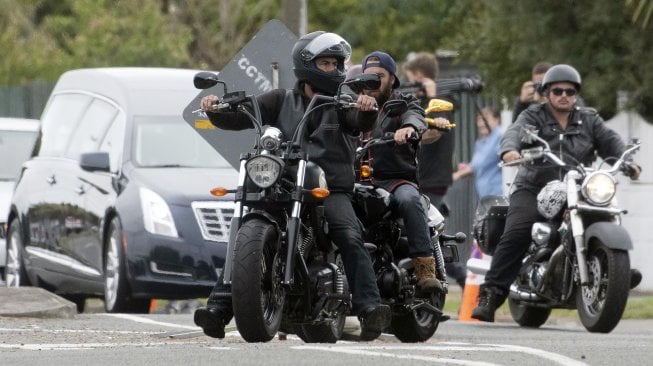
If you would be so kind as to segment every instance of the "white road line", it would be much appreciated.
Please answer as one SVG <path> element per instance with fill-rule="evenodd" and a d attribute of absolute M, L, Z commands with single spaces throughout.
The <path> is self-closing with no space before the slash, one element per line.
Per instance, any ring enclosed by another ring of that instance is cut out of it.
<path fill-rule="evenodd" d="M 156 325 L 175 328 L 186 329 L 197 331 L 201 331 L 202 329 L 196 326 L 189 326 L 178 324 L 165 322 L 161 322 L 146 318 L 129 314 L 111 313 L 102 313 L 97 315 L 109 316 L 129 320 L 140 323 Z"/>
<path fill-rule="evenodd" d="M 321 350 L 329 352 L 333 352 L 354 354 L 406 359 L 411 359 L 441 363 L 449 363 L 463 365 L 495 365 L 490 363 L 456 359 L 451 359 L 414 355 L 398 354 L 378 351 L 406 350 L 417 351 L 467 351 L 490 352 L 509 352 L 522 353 L 542 358 L 560 365 L 571 366 L 587 366 L 586 363 L 558 354 L 534 348 L 514 345 L 496 344 L 485 344 L 451 343 L 444 342 L 437 346 L 428 346 L 424 345 L 414 346 L 393 346 L 389 345 L 379 346 L 356 346 L 352 347 L 324 346 L 296 346 L 291 348 L 296 349 L 304 349 Z"/>
<path fill-rule="evenodd" d="M 110 334 L 142 334 L 147 335 L 164 334 L 167 332 L 159 331 L 131 331 L 109 330 L 76 329 L 53 329 L 31 328 L 0 328 L 0 332 L 29 332 L 52 333 L 87 333 Z"/>

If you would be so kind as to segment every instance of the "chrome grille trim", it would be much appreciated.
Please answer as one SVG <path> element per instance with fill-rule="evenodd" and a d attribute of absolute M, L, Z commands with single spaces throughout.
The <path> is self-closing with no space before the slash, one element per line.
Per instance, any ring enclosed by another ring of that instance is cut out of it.
<path fill-rule="evenodd" d="M 229 231 L 231 220 L 234 215 L 235 202 L 230 201 L 198 201 L 191 204 L 193 211 L 203 237 L 206 240 L 218 242 L 228 242 L 229 238 Z"/>

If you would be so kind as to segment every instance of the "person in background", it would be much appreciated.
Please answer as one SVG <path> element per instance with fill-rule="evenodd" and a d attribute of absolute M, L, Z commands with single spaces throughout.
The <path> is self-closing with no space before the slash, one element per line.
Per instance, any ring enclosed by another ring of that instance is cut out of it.
<path fill-rule="evenodd" d="M 512 122 L 515 122 L 520 113 L 531 105 L 537 103 L 545 102 L 545 99 L 542 95 L 540 89 L 542 80 L 546 72 L 553 64 L 546 62 L 539 62 L 533 66 L 531 74 L 531 79 L 526 81 L 522 85 L 520 94 L 517 99 L 513 108 Z"/>
<path fill-rule="evenodd" d="M 589 162 L 594 159 L 596 152 L 602 158 L 621 156 L 625 149 L 625 145 L 618 134 L 606 126 L 603 120 L 594 109 L 577 106 L 577 95 L 581 88 L 581 77 L 577 70 L 569 65 L 561 64 L 551 67 L 546 73 L 542 81 L 542 94 L 548 101 L 529 108 L 519 115 L 518 119 L 506 131 L 501 140 L 500 157 L 506 163 L 520 158 L 520 151 L 522 146 L 521 129 L 528 124 L 539 131 L 539 136 L 548 142 L 552 151 L 558 152 L 563 161 L 571 157 L 578 161 Z M 520 166 L 512 186 L 504 231 L 493 255 L 490 267 L 481 286 L 478 306 L 473 309 L 471 317 L 482 321 L 493 322 L 496 309 L 503 303 L 508 295 L 510 286 L 517 276 L 524 256 L 531 241 L 531 228 L 533 223 L 544 220 L 537 208 L 537 195 L 548 182 L 557 179 L 564 174 L 563 168 L 551 165 L 544 161 L 537 161 L 532 164 Z M 633 181 L 638 179 L 641 168 L 633 163 L 630 177 Z"/>
<path fill-rule="evenodd" d="M 418 181 L 421 191 L 428 196 L 432 204 L 446 217 L 448 212 L 444 199 L 449 187 L 452 183 L 453 165 L 453 156 L 455 140 L 454 131 L 444 132 L 437 129 L 428 129 L 422 136 L 423 141 L 418 154 Z M 437 59 L 433 53 L 425 52 L 418 52 L 403 65 L 404 72 L 409 82 L 414 83 L 421 83 L 424 95 L 420 95 L 420 101 L 423 108 L 427 107 L 430 100 L 436 97 L 437 89 L 436 80 L 439 69 Z M 462 262 L 446 263 L 446 274 L 454 279 L 463 288 L 466 278 L 466 268 Z M 436 140 L 430 144 L 425 142 Z"/>
<path fill-rule="evenodd" d="M 457 171 L 453 173 L 453 181 L 470 176 L 474 176 L 476 192 L 479 198 L 490 195 L 503 195 L 502 178 L 502 172 L 500 166 L 499 151 L 502 132 L 500 114 L 494 107 L 483 107 L 476 117 L 476 121 L 478 136 L 474 146 L 474 151 L 470 164 L 460 163 Z"/>

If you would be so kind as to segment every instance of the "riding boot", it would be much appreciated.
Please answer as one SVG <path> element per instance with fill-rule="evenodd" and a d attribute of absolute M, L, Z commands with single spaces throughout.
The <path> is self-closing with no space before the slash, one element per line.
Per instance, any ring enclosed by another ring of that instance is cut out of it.
<path fill-rule="evenodd" d="M 415 269 L 415 273 L 417 278 L 417 286 L 421 291 L 425 291 L 429 292 L 434 291 L 437 289 L 443 289 L 441 282 L 435 277 L 435 258 L 431 256 L 426 257 L 417 257 L 413 258 L 413 264 Z"/>
<path fill-rule="evenodd" d="M 496 287 L 491 286 L 481 285 L 478 305 L 473 310 L 471 316 L 472 318 L 487 322 L 494 322 L 494 317 L 496 309 L 505 301 L 506 295 L 504 291 Z"/>

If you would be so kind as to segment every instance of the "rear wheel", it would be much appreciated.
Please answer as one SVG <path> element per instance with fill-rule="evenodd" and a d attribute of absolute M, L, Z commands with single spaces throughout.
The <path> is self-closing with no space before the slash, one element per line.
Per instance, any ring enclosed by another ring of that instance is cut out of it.
<path fill-rule="evenodd" d="M 234 316 L 238 330 L 243 338 L 248 342 L 266 342 L 272 339 L 280 328 L 285 297 L 285 290 L 281 287 L 282 277 L 279 254 L 279 240 L 275 227 L 268 222 L 258 219 L 253 219 L 244 223 L 238 231 L 235 243 L 236 247 L 232 272 L 232 295 Z"/>
<path fill-rule="evenodd" d="M 29 286 L 30 284 L 24 265 L 23 258 L 23 252 L 24 248 L 18 220 L 13 220 L 10 225 L 7 238 L 7 261 L 5 269 L 5 279 L 7 287 L 14 287 Z"/>
<path fill-rule="evenodd" d="M 508 301 L 512 319 L 521 326 L 537 328 L 544 324 L 548 319 L 551 312 L 551 308 L 545 308 L 530 306 L 522 302 L 509 298 Z"/>
<path fill-rule="evenodd" d="M 630 263 L 627 251 L 610 249 L 598 239 L 594 239 L 590 244 L 587 256 L 587 263 L 589 278 L 589 285 L 580 287 L 577 291 L 576 306 L 582 323 L 588 331 L 606 333 L 612 331 L 618 324 L 623 314 L 628 297 L 630 278 Z"/>
<path fill-rule="evenodd" d="M 436 291 L 425 298 L 419 298 L 424 301 L 424 305 L 431 305 L 441 312 L 436 314 L 426 308 L 426 306 L 418 307 L 411 311 L 407 311 L 403 314 L 397 314 L 393 313 L 391 325 L 391 332 L 402 342 L 407 343 L 424 342 L 431 338 L 439 326 L 441 314 L 445 303 L 446 295 L 443 291 Z"/>
<path fill-rule="evenodd" d="M 110 313 L 126 312 L 129 313 L 149 313 L 150 299 L 132 299 L 128 281 L 126 267 L 126 262 L 123 245 L 123 234 L 120 220 L 115 216 L 111 222 L 109 233 L 105 247 L 104 260 L 104 266 L 105 284 L 104 288 L 105 310 Z"/>

